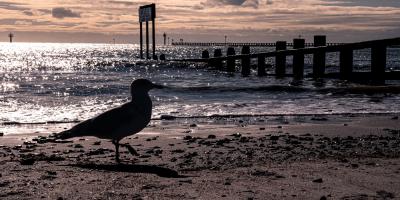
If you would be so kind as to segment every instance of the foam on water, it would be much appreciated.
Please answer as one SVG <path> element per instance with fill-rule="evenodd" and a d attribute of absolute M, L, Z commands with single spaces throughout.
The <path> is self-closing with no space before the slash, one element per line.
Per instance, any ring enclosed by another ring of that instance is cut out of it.
<path fill-rule="evenodd" d="M 9 122 L 17 122 L 30 123 L 52 121 L 68 121 L 83 120 L 129 101 L 129 86 L 132 80 L 139 78 L 148 78 L 155 82 L 169 86 L 169 89 L 150 91 L 155 105 L 153 116 L 167 115 L 186 116 L 240 114 L 312 114 L 323 113 L 327 114 L 338 113 L 371 113 L 400 112 L 399 87 L 387 86 L 379 88 L 359 85 L 338 80 L 327 80 L 323 82 L 308 80 L 293 82 L 291 78 L 277 79 L 270 77 L 255 77 L 255 71 L 251 77 L 241 77 L 240 74 L 231 75 L 191 64 L 165 63 L 138 60 L 138 45 L 83 44 L 58 44 L 2 43 L 0 47 L 0 123 Z M 160 52 L 175 58 L 198 57 L 203 49 L 191 47 L 160 47 Z M 388 49 L 388 70 L 399 70 L 399 49 Z M 369 51 L 356 52 L 355 62 L 358 70 L 367 70 Z M 327 59 L 328 66 L 334 66 L 338 64 L 337 54 L 328 54 Z M 308 56 L 306 59 L 308 72 L 312 58 Z M 328 67 L 327 71 L 335 71 L 338 67 Z M 252 51 L 266 51 L 259 48 Z"/>

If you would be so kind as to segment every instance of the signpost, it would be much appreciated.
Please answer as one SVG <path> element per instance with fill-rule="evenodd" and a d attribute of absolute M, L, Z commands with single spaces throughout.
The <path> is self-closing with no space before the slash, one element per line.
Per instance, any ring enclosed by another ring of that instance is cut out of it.
<path fill-rule="evenodd" d="M 143 41 L 142 26 L 142 22 L 146 22 L 146 58 L 149 59 L 149 42 L 148 23 L 150 21 L 152 21 L 152 29 L 153 53 L 153 59 L 157 59 L 155 53 L 155 23 L 156 13 L 155 4 L 148 4 L 150 5 L 141 6 L 139 9 L 139 13 L 140 33 L 140 58 L 144 59 L 143 58 Z"/>

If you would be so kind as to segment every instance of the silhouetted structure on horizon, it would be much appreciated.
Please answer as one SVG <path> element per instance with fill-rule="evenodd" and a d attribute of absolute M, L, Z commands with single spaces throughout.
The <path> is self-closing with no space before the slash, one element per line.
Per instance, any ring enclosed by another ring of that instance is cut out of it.
<path fill-rule="evenodd" d="M 258 59 L 258 76 L 269 75 L 265 73 L 265 58 L 271 57 L 275 57 L 275 74 L 268 74 L 280 77 L 291 76 L 298 80 L 304 78 L 304 56 L 308 54 L 313 54 L 313 70 L 312 77 L 317 78 L 329 77 L 350 80 L 369 80 L 380 84 L 386 80 L 400 80 L 400 71 L 394 71 L 386 72 L 386 56 L 388 46 L 396 46 L 400 45 L 400 38 L 396 38 L 352 43 L 332 45 L 326 42 L 326 36 L 322 35 L 318 35 L 314 37 L 314 43 L 309 43 L 305 43 L 305 39 L 297 38 L 292 41 L 293 49 L 287 49 L 290 43 L 283 41 L 279 41 L 273 44 L 277 51 L 250 54 L 249 45 L 243 45 L 241 55 L 235 55 L 235 51 L 233 47 L 227 48 L 227 54 L 224 58 L 221 53 L 221 49 L 214 49 L 214 58 L 209 58 L 208 50 L 202 51 L 202 59 L 181 59 L 173 61 L 196 62 L 204 62 L 215 69 L 220 70 L 224 69 L 223 64 L 225 60 L 226 65 L 225 69 L 229 72 L 234 72 L 236 68 L 236 61 L 241 60 L 242 75 L 247 77 L 250 73 L 250 67 L 249 60 L 256 58 Z M 371 72 L 353 72 L 353 50 L 371 49 Z M 335 73 L 325 74 L 326 60 L 326 53 L 339 52 L 339 73 Z M 292 65 L 293 71 L 291 75 L 286 73 L 286 56 L 293 56 L 293 61 Z"/>
<path fill-rule="evenodd" d="M 10 43 L 14 42 L 13 41 L 14 35 L 13 33 L 9 33 L 8 35 Z"/>
<path fill-rule="evenodd" d="M 140 58 L 143 59 L 143 38 L 142 31 L 143 33 L 142 26 L 142 22 L 146 22 L 146 58 L 149 59 L 149 37 L 148 22 L 152 20 L 152 38 L 153 44 L 152 48 L 153 52 L 153 59 L 157 58 L 155 54 L 155 24 L 156 12 L 156 8 L 155 4 L 149 4 L 151 5 L 140 6 L 139 11 L 140 34 Z"/>

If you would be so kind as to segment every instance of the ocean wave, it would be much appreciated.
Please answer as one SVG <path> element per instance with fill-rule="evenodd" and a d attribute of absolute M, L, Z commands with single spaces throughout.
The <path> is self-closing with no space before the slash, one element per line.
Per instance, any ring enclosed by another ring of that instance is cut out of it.
<path fill-rule="evenodd" d="M 396 94 L 400 93 L 400 86 L 362 86 L 340 87 L 314 88 L 295 86 L 272 85 L 268 86 L 242 87 L 230 87 L 224 86 L 220 87 L 218 86 L 207 86 L 185 87 L 181 87 L 171 86 L 166 89 L 176 92 L 191 92 L 189 93 L 198 92 L 252 92 L 279 92 L 294 93 L 313 92 L 325 94 L 331 93 L 332 94 L 382 94 L 387 93 L 392 94 Z"/>

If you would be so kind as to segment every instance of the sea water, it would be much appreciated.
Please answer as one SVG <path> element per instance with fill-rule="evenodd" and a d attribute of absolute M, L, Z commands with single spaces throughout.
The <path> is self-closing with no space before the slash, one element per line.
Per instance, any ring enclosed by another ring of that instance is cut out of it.
<path fill-rule="evenodd" d="M 144 78 L 169 87 L 161 90 L 152 90 L 150 94 L 154 105 L 153 118 L 168 115 L 185 117 L 196 116 L 227 115 L 264 115 L 363 113 L 400 113 L 399 82 L 393 81 L 377 89 L 372 86 L 331 79 L 316 81 L 309 79 L 294 82 L 292 78 L 258 77 L 254 68 L 250 77 L 241 77 L 240 72 L 232 74 L 213 70 L 201 64 L 147 61 L 138 59 L 138 45 L 122 44 L 66 44 L 44 43 L 0 43 L 0 123 L 2 127 L 11 122 L 24 123 L 59 122 L 79 121 L 90 118 L 109 109 L 116 107 L 130 100 L 130 83 L 137 78 Z M 159 46 L 157 54 L 164 53 L 168 59 L 177 58 L 199 58 L 204 47 L 187 47 Z M 370 50 L 355 51 L 354 65 L 356 71 L 369 71 Z M 388 48 L 388 70 L 400 70 L 400 49 Z M 329 53 L 327 57 L 327 71 L 331 72 L 338 71 L 339 54 Z M 306 74 L 311 70 L 312 56 L 306 56 Z M 272 48 L 252 48 L 254 52 L 272 51 Z M 273 59 L 268 59 L 269 64 L 273 64 Z M 291 58 L 287 59 L 290 67 Z M 273 73 L 273 68 L 267 69 Z M 213 48 L 209 48 L 211 55 Z"/>

